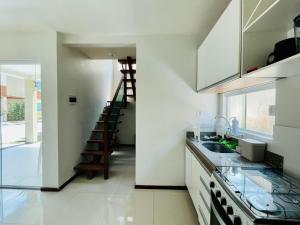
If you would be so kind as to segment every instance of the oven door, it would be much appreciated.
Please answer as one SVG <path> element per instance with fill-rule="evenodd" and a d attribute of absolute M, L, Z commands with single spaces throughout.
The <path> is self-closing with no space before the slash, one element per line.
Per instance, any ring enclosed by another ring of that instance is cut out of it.
<path fill-rule="evenodd" d="M 231 220 L 227 214 L 225 210 L 220 203 L 213 192 L 211 192 L 211 196 L 212 200 L 211 205 L 211 220 L 210 225 L 233 225 L 232 221 Z"/>

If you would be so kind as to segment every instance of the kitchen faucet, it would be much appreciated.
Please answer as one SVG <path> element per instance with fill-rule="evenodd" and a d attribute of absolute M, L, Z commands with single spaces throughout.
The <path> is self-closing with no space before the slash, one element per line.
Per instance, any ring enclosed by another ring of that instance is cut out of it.
<path fill-rule="evenodd" d="M 231 126 L 229 120 L 225 117 L 220 115 L 216 115 L 218 116 L 215 116 L 215 120 L 220 119 L 224 119 L 226 123 L 227 127 L 225 127 L 226 129 L 226 133 L 224 134 L 230 134 L 231 132 Z"/>

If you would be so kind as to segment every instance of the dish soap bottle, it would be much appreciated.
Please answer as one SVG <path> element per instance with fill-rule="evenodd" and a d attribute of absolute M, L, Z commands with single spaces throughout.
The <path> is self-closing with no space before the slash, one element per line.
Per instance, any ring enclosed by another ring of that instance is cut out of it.
<path fill-rule="evenodd" d="M 239 122 L 236 117 L 233 117 L 232 122 L 232 134 L 236 136 L 238 136 L 239 132 Z"/>

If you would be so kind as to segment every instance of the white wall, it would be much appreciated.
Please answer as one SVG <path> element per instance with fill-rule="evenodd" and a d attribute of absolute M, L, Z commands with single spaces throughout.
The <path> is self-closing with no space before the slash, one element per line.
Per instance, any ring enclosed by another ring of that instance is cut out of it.
<path fill-rule="evenodd" d="M 269 150 L 278 154 L 284 156 L 284 171 L 300 179 L 300 166 L 299 162 L 300 152 L 300 146 L 299 142 L 300 136 L 300 100 L 299 102 L 300 90 L 299 88 L 300 84 L 300 73 L 299 76 L 291 77 L 286 79 L 278 80 L 276 83 L 277 92 L 276 95 L 276 115 L 274 131 L 274 137 L 272 141 L 269 146 Z"/>
<path fill-rule="evenodd" d="M 206 115 L 215 115 L 217 110 L 217 96 L 212 94 L 201 95 L 196 93 L 196 69 L 198 40 L 195 36 L 175 35 L 133 36 L 82 36 L 66 35 L 64 38 L 65 43 L 72 45 L 79 45 L 88 43 L 93 44 L 136 44 L 137 52 L 137 91 L 136 114 L 136 184 L 141 185 L 184 185 L 184 157 L 185 131 L 191 128 L 191 123 L 194 121 L 196 112 L 202 111 Z"/>
<path fill-rule="evenodd" d="M 0 60 L 17 61 L 15 60 L 25 61 L 30 60 L 36 63 L 41 63 L 42 94 L 43 114 L 43 140 L 42 145 L 43 187 L 58 187 L 58 145 L 57 134 L 58 130 L 57 125 L 57 121 L 58 117 L 57 112 L 57 62 L 56 57 L 57 53 L 56 44 L 56 32 L 6 32 L 0 33 Z"/>
<path fill-rule="evenodd" d="M 121 113 L 125 115 L 121 117 L 121 119 L 122 123 L 118 125 L 119 132 L 118 134 L 119 142 L 120 144 L 124 144 L 135 145 L 136 135 L 136 102 L 132 99 L 134 98 L 129 98 L 128 101 L 127 107 L 121 110 Z"/>
<path fill-rule="evenodd" d="M 68 179 L 73 176 L 74 172 L 73 168 L 81 159 L 81 153 L 103 109 L 107 100 L 111 99 L 112 77 L 113 65 L 111 60 L 93 60 L 89 59 L 76 49 L 64 46 L 61 40 L 61 35 L 59 35 L 58 42 L 58 125 L 58 133 L 59 137 L 58 141 L 59 153 L 59 184 L 61 185 Z M 70 95 L 77 96 L 78 104 L 71 105 L 67 102 Z"/>
<path fill-rule="evenodd" d="M 296 128 L 300 128 L 300 103 L 299 99 L 300 93 L 300 74 L 299 72 L 299 76 L 297 76 L 277 81 L 276 86 L 277 90 L 276 97 L 276 122 L 275 120 L 276 125 L 280 126 L 284 126 Z"/>
<path fill-rule="evenodd" d="M 136 183 L 140 185 L 184 185 L 184 154 L 185 136 L 186 130 L 190 128 L 190 124 L 194 120 L 196 112 L 202 111 L 207 113 L 216 114 L 216 107 L 217 95 L 200 95 L 195 92 L 196 84 L 196 60 L 197 48 L 196 39 L 192 36 L 160 36 L 158 37 L 146 37 L 142 39 L 137 46 L 137 110 L 136 112 L 137 140 Z"/>

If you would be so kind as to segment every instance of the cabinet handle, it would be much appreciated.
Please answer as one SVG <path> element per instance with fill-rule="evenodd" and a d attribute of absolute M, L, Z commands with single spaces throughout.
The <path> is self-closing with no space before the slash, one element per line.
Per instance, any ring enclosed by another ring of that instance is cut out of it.
<path fill-rule="evenodd" d="M 204 203 L 204 204 L 208 211 L 210 211 L 210 208 L 207 203 L 205 199 L 204 198 L 204 197 L 201 192 L 200 190 L 199 193 L 199 194 L 201 198 Z"/>
<path fill-rule="evenodd" d="M 202 177 L 200 175 L 200 180 L 203 185 L 208 193 L 210 193 L 210 191 Z"/>
<path fill-rule="evenodd" d="M 198 210 L 201 215 L 202 218 L 205 224 L 206 225 L 208 225 L 208 222 L 205 217 L 203 212 L 202 211 L 201 207 L 200 206 L 199 204 L 198 206 Z"/>

